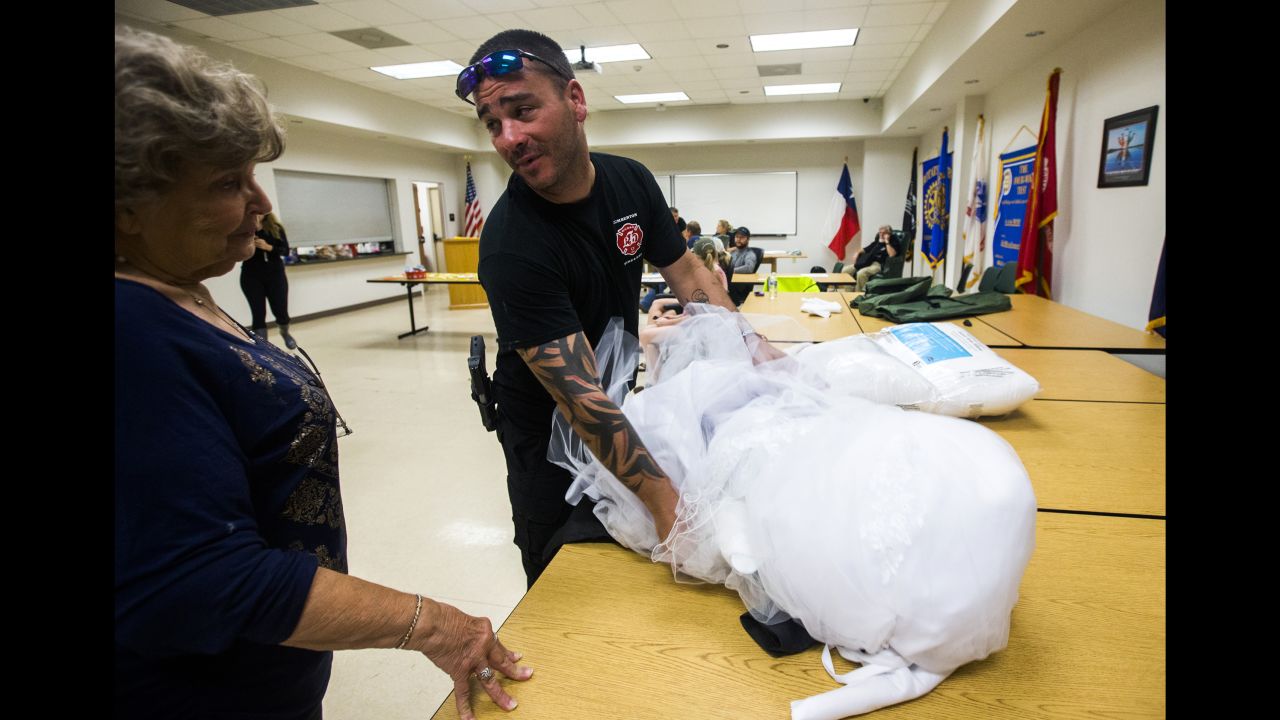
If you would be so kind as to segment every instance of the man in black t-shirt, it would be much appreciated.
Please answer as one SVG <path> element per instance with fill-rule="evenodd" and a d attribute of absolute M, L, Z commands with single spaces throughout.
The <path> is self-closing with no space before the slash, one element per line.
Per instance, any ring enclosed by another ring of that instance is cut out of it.
<path fill-rule="evenodd" d="M 553 411 L 558 407 L 602 464 L 641 499 L 654 519 L 659 536 L 665 538 L 674 523 L 677 496 L 665 472 L 651 456 L 625 416 L 598 385 L 594 350 L 610 317 L 622 316 L 626 331 L 637 335 L 639 284 L 644 259 L 658 268 L 681 302 L 708 302 L 734 309 L 720 283 L 686 249 L 652 174 L 637 161 L 588 151 L 583 124 L 587 116 L 585 95 L 557 42 L 531 30 L 507 30 L 482 44 L 458 78 L 457 96 L 474 104 L 494 147 L 514 172 L 486 221 L 480 240 L 479 278 L 487 294 L 499 338 L 492 392 L 499 409 L 498 434 L 506 456 L 515 538 L 531 586 L 562 542 L 607 537 L 585 498 L 576 510 L 564 501 L 570 474 L 546 460 Z M 748 335 L 760 360 L 781 355 L 758 336 Z"/>

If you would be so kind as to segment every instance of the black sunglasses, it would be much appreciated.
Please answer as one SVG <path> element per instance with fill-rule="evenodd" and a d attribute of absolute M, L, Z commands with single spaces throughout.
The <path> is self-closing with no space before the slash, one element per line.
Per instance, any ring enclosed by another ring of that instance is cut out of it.
<path fill-rule="evenodd" d="M 524 69 L 523 57 L 537 61 L 552 69 L 556 74 L 568 80 L 573 79 L 550 63 L 537 56 L 522 50 L 500 50 L 488 54 L 475 63 L 463 69 L 458 75 L 455 93 L 462 100 L 470 104 L 476 105 L 469 97 L 484 77 L 498 77 Z"/>

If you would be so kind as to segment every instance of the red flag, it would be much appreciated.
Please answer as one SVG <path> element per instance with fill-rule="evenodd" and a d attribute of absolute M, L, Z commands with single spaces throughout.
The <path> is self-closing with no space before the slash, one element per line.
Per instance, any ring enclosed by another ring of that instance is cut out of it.
<path fill-rule="evenodd" d="M 1023 225 L 1015 285 L 1026 293 L 1050 298 L 1053 254 L 1053 222 L 1057 213 L 1055 132 L 1056 110 L 1061 69 L 1055 68 L 1049 78 L 1034 166 L 1034 177 Z"/>

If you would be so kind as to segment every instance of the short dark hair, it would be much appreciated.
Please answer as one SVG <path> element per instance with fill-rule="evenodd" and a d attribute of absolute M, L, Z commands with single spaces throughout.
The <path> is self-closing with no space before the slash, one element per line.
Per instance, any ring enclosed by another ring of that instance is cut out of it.
<path fill-rule="evenodd" d="M 557 89 L 562 90 L 567 86 L 568 79 L 576 77 L 566 55 L 558 43 L 548 36 L 535 31 L 523 29 L 511 29 L 502 31 L 481 44 L 468 61 L 469 65 L 474 64 L 486 55 L 495 51 L 516 49 L 528 52 L 555 68 L 555 73 L 546 67 L 538 70 L 547 73 L 556 85 Z M 539 63 L 525 63 L 525 70 L 536 67 Z"/>
<path fill-rule="evenodd" d="M 702 231 L 700 223 L 697 221 L 688 221 L 686 227 L 692 234 L 696 235 L 700 235 Z"/>

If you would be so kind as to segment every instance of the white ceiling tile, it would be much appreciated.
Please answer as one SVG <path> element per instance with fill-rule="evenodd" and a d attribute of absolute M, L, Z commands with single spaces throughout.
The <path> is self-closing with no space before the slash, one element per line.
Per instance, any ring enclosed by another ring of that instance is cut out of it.
<path fill-rule="evenodd" d="M 504 30 L 511 29 L 532 29 L 554 37 L 554 33 L 547 31 L 542 28 L 530 28 L 526 22 L 517 14 L 513 12 L 495 12 L 484 16 Z"/>
<path fill-rule="evenodd" d="M 457 0 L 389 0 L 394 4 L 415 14 L 418 18 L 433 21 L 439 19 L 474 15 L 475 11 Z"/>
<path fill-rule="evenodd" d="M 857 45 L 862 46 L 882 44 L 907 43 L 913 41 L 921 26 L 915 25 L 869 27 L 861 30 L 857 39 Z"/>
<path fill-rule="evenodd" d="M 904 55 L 904 56 L 895 60 L 893 70 L 899 70 L 904 67 L 908 63 L 910 59 L 910 55 Z"/>
<path fill-rule="evenodd" d="M 662 40 L 643 43 L 645 49 L 653 59 L 665 59 L 699 57 L 699 53 L 696 41 L 674 40 Z"/>
<path fill-rule="evenodd" d="M 537 9 L 536 5 L 530 0 L 461 0 L 461 2 L 477 13 L 486 14 L 505 12 L 514 12 Z"/>
<path fill-rule="evenodd" d="M 832 61 L 841 60 L 848 61 L 855 57 L 854 51 L 855 47 L 835 47 L 831 48 L 824 48 L 808 49 L 800 51 L 802 62 L 811 62 Z"/>
<path fill-rule="evenodd" d="M 695 103 L 700 105 L 726 103 L 729 101 L 728 95 L 722 91 L 698 91 L 692 92 L 686 91 L 686 93 Z"/>
<path fill-rule="evenodd" d="M 711 55 L 732 54 L 755 57 L 748 39 L 745 34 L 730 36 L 714 36 L 695 40 L 694 44 L 699 54 L 706 56 Z M 717 47 L 718 44 L 725 44 L 730 47 L 722 49 Z"/>
<path fill-rule="evenodd" d="M 574 8 L 593 26 L 602 27 L 607 26 L 620 25 L 621 21 L 606 8 L 603 2 L 598 2 L 580 6 Z"/>
<path fill-rule="evenodd" d="M 747 67 L 738 66 L 726 68 L 711 68 L 711 74 L 715 77 L 722 80 L 741 80 L 759 77 L 758 72 L 755 67 Z"/>
<path fill-rule="evenodd" d="M 354 43 L 327 33 L 312 33 L 314 34 L 290 36 L 290 42 L 309 48 L 314 52 L 332 53 L 339 52 L 349 52 L 362 49 Z"/>
<path fill-rule="evenodd" d="M 398 64 L 391 57 L 374 50 L 363 49 L 355 51 L 331 54 L 334 58 L 352 65 L 365 67 Z"/>
<path fill-rule="evenodd" d="M 414 22 L 421 19 L 415 14 L 386 0 L 351 0 L 351 1 L 333 3 L 330 7 L 335 10 L 359 19 L 370 25 L 375 26 L 379 25 Z"/>
<path fill-rule="evenodd" d="M 840 8 L 817 10 L 806 10 L 803 14 L 807 30 L 829 30 L 856 27 L 861 27 L 865 20 L 867 12 L 867 7 L 846 7 Z"/>
<path fill-rule="evenodd" d="M 931 24 L 925 24 L 918 27 L 917 30 L 909 40 L 912 42 L 922 42 L 928 35 L 934 26 Z"/>
<path fill-rule="evenodd" d="M 812 75 L 835 73 L 842 76 L 849 71 L 849 61 L 845 60 L 834 60 L 832 61 L 823 61 L 807 62 L 802 64 L 802 73 L 804 77 L 808 77 Z"/>
<path fill-rule="evenodd" d="M 878 85 L 884 82 L 890 75 L 894 71 L 890 70 L 868 71 L 855 71 L 848 71 L 844 77 L 848 82 L 860 84 Z"/>
<path fill-rule="evenodd" d="M 866 58 L 890 58 L 903 56 L 909 46 L 905 44 L 890 44 L 888 45 L 871 45 L 863 47 L 854 46 L 853 51 L 853 56 L 855 60 Z"/>
<path fill-rule="evenodd" d="M 762 104 L 766 102 L 766 97 L 762 94 L 751 93 L 747 95 L 729 95 L 731 104 L 741 104 L 745 105 L 752 104 Z"/>
<path fill-rule="evenodd" d="M 326 6 L 308 6 L 271 11 L 271 14 L 306 25 L 319 31 L 327 32 L 360 28 L 368 24 L 359 19 L 332 9 Z"/>
<path fill-rule="evenodd" d="M 399 47 L 383 48 L 379 49 L 379 53 L 392 57 L 396 63 L 412 63 L 433 61 L 442 59 L 434 54 L 415 46 L 401 46 Z"/>
<path fill-rule="evenodd" d="M 676 4 L 675 9 L 679 16 L 686 19 L 695 18 L 704 18 L 737 16 L 739 12 L 737 0 L 698 0 L 694 2 L 684 2 Z"/>
<path fill-rule="evenodd" d="M 804 61 L 803 51 L 797 50 L 783 50 L 776 51 L 753 53 L 751 65 L 769 65 L 799 63 Z"/>
<path fill-rule="evenodd" d="M 613 25 L 611 26 L 594 26 L 577 30 L 564 31 L 560 33 L 559 41 L 570 47 L 578 47 L 579 45 L 596 46 L 634 43 L 639 41 L 626 25 Z"/>
<path fill-rule="evenodd" d="M 576 10 L 571 7 L 558 7 L 554 8 L 537 8 L 516 13 L 523 23 L 522 27 L 533 29 L 546 33 L 558 30 L 566 30 L 577 29 L 590 26 L 589 22 Z"/>
<path fill-rule="evenodd" d="M 558 7 L 587 4 L 599 1 L 597 0 L 532 0 L 533 4 L 539 7 Z"/>
<path fill-rule="evenodd" d="M 181 20 L 188 20 L 209 17 L 204 13 L 171 3 L 166 0 L 116 0 L 115 5 L 116 11 L 136 16 L 159 23 L 173 22 Z"/>
<path fill-rule="evenodd" d="M 908 57 L 915 53 L 918 48 L 921 44 L 918 42 L 913 42 L 906 45 L 905 49 L 903 54 Z"/>
<path fill-rule="evenodd" d="M 734 17 L 722 17 L 707 19 L 693 19 L 686 21 L 685 25 L 694 37 L 700 39 L 729 36 L 736 37 L 745 42 L 747 36 L 746 23 L 742 17 L 736 16 Z"/>
<path fill-rule="evenodd" d="M 613 0 L 604 3 L 607 9 L 623 23 L 631 23 L 670 20 L 680 20 L 671 0 Z"/>
<path fill-rule="evenodd" d="M 678 59 L 676 62 L 685 66 L 686 70 L 693 68 L 720 68 L 755 64 L 749 58 L 745 60 L 739 55 L 707 55 L 699 56 L 695 59 L 689 58 Z"/>
<path fill-rule="evenodd" d="M 335 70 L 325 72 L 326 75 L 342 80 L 350 82 L 355 82 L 363 84 L 375 82 L 387 77 L 366 68 L 354 68 L 352 69 Z"/>
<path fill-rule="evenodd" d="M 927 2 L 917 2 L 887 5 L 874 5 L 868 8 L 865 21 L 865 25 L 869 27 L 911 24 L 919 24 L 924 22 L 933 8 L 933 3 Z"/>
<path fill-rule="evenodd" d="M 309 69 L 319 71 L 324 71 L 342 69 L 350 69 L 352 65 L 327 55 L 309 55 L 289 58 L 290 63 Z"/>
<path fill-rule="evenodd" d="M 802 7 L 807 10 L 814 10 L 840 8 L 858 7 L 865 6 L 870 4 L 870 0 L 803 0 Z"/>
<path fill-rule="evenodd" d="M 286 58 L 313 55 L 315 51 L 310 48 L 299 45 L 282 38 L 263 38 L 254 40 L 240 41 L 235 41 L 227 44 L 235 47 L 269 57 L 278 58 Z"/>
<path fill-rule="evenodd" d="M 172 23 L 177 26 L 217 40 L 228 41 L 248 40 L 268 37 L 264 33 L 229 22 L 220 18 L 208 17 L 199 19 L 179 21 Z"/>
<path fill-rule="evenodd" d="M 890 70 L 897 69 L 904 58 L 855 58 L 849 65 L 849 70 L 855 71 L 872 70 Z"/>
<path fill-rule="evenodd" d="M 440 57 L 450 59 L 462 65 L 467 65 L 469 59 L 478 47 L 478 43 L 469 41 L 458 40 L 442 43 L 434 43 L 430 46 L 433 51 L 439 54 Z"/>
<path fill-rule="evenodd" d="M 313 27 L 275 14 L 268 11 L 230 15 L 223 18 L 229 22 L 273 36 L 286 36 L 311 33 L 316 32 Z"/>
<path fill-rule="evenodd" d="M 631 23 L 629 26 L 633 34 L 639 42 L 669 40 L 692 40 L 692 36 L 681 21 L 669 21 L 667 22 Z"/>
<path fill-rule="evenodd" d="M 759 34 L 773 34 L 778 33 L 801 32 L 806 30 L 803 12 L 798 10 L 789 12 L 776 12 L 767 14 L 751 15 L 744 18 L 744 25 L 748 35 Z"/>
<path fill-rule="evenodd" d="M 777 12 L 778 0 L 738 0 L 740 12 L 745 15 Z"/>
<path fill-rule="evenodd" d="M 458 37 L 465 40 L 473 40 L 479 43 L 506 29 L 485 17 L 479 16 L 466 17 L 437 20 L 436 24 Z"/>
<path fill-rule="evenodd" d="M 411 23 L 384 25 L 381 29 L 394 36 L 415 44 L 429 44 L 442 42 L 457 41 L 457 37 L 432 22 L 420 21 Z"/>
<path fill-rule="evenodd" d="M 694 91 L 704 92 L 709 91 L 723 92 L 724 90 L 722 81 L 709 77 L 696 79 L 685 78 L 681 80 L 681 88 L 687 92 Z"/>
<path fill-rule="evenodd" d="M 947 7 L 947 2 L 934 2 L 933 7 L 928 14 L 924 22 L 931 24 L 937 21 Z"/>

